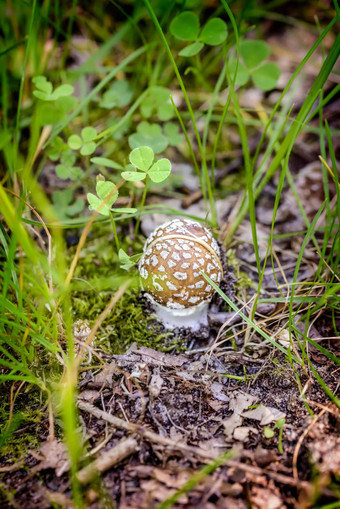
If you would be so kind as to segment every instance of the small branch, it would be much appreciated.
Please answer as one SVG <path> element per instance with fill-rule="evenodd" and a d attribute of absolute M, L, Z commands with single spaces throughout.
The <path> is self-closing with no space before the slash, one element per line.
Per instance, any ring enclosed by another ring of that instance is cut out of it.
<path fill-rule="evenodd" d="M 119 442 L 116 446 L 101 454 L 98 458 L 82 469 L 76 474 L 78 481 L 83 484 L 86 484 L 96 477 L 97 473 L 102 473 L 116 465 L 121 461 L 135 452 L 138 448 L 138 443 L 136 439 L 130 437 Z"/>

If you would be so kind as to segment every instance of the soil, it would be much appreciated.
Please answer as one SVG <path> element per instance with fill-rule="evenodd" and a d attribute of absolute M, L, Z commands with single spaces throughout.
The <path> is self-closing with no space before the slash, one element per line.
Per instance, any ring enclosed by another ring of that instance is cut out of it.
<path fill-rule="evenodd" d="M 337 499 L 336 481 L 340 464 L 339 413 L 335 406 L 327 403 L 321 388 L 299 369 L 300 382 L 305 385 L 304 398 L 300 397 L 296 375 L 281 353 L 275 356 L 273 351 L 264 359 L 256 361 L 235 351 L 208 350 L 204 353 L 189 351 L 184 354 L 169 354 L 133 344 L 125 355 L 110 356 L 102 370 L 84 372 L 79 389 L 80 420 L 85 450 L 99 458 L 110 450 L 118 448 L 129 436 L 134 438 L 133 446 L 98 478 L 93 476 L 90 488 L 85 487 L 86 507 L 93 509 L 104 507 L 135 508 L 154 508 L 176 493 L 205 464 L 210 464 L 224 453 L 231 451 L 209 476 L 204 476 L 187 492 L 182 493 L 173 507 L 248 507 L 252 503 L 256 507 L 304 507 L 303 499 L 332 503 Z M 51 507 L 72 507 L 67 458 L 61 441 L 46 439 L 39 453 L 30 450 L 21 465 L 7 473 L 1 467 L 2 484 L 7 493 L 0 503 L 3 509 L 21 507 L 41 509 Z M 316 362 L 319 373 L 334 392 L 337 388 L 337 371 L 324 357 Z M 275 426 L 279 419 L 284 419 L 282 438 Z M 320 474 L 316 486 L 314 482 L 317 470 Z M 3 458 L 2 465 L 8 465 L 8 458 Z M 117 422 L 109 422 L 113 415 Z M 266 428 L 273 432 L 266 436 Z"/>

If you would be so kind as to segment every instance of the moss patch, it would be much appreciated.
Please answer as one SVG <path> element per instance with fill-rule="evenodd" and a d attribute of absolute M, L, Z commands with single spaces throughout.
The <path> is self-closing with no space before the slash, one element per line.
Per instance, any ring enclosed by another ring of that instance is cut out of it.
<path fill-rule="evenodd" d="M 110 226 L 105 224 L 95 225 L 92 232 L 80 254 L 72 287 L 72 308 L 75 321 L 79 319 L 88 319 L 90 327 L 94 324 L 111 299 L 114 294 L 128 278 L 132 279 L 131 286 L 118 302 L 113 310 L 101 326 L 94 343 L 95 347 L 100 348 L 109 354 L 123 354 L 134 341 L 138 344 L 165 351 L 175 348 L 180 349 L 180 342 L 172 332 L 167 331 L 155 320 L 147 309 L 140 293 L 139 283 L 136 270 L 132 270 L 128 273 L 119 267 L 117 252 Z M 129 251 L 128 237 L 124 237 L 124 230 L 120 234 L 123 249 Z M 133 253 L 141 252 L 143 244 L 138 240 L 133 249 Z M 75 248 L 71 248 L 70 263 Z"/>

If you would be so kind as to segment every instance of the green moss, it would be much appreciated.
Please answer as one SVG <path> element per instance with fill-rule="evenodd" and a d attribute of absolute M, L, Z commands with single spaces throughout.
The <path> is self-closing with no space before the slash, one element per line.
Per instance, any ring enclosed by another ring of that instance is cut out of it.
<path fill-rule="evenodd" d="M 15 413 L 8 425 L 9 411 L 9 403 L 10 395 L 8 394 L 3 398 L 0 410 L 0 456 L 4 458 L 8 456 L 10 462 L 15 462 L 24 456 L 29 449 L 37 449 L 41 441 L 41 429 L 37 432 L 37 425 L 43 420 L 44 415 L 41 409 L 41 392 L 36 386 L 27 386 L 26 391 L 22 391 L 17 398 L 15 404 Z M 31 404 L 27 405 L 28 395 Z"/>
<path fill-rule="evenodd" d="M 164 331 L 163 327 L 155 321 L 146 309 L 140 293 L 137 271 L 133 269 L 128 273 L 120 269 L 113 237 L 109 225 L 102 224 L 95 228 L 81 252 L 76 270 L 72 288 L 72 307 L 75 321 L 79 319 L 87 319 L 91 327 L 96 321 L 122 283 L 128 279 L 132 280 L 129 288 L 117 303 L 113 310 L 101 326 L 94 343 L 94 347 L 99 347 L 109 354 L 121 354 L 134 342 L 138 344 L 165 351 L 173 348 L 181 349 L 181 343 L 172 332 Z M 142 247 L 138 240 L 137 245 L 133 247 L 133 253 L 140 252 Z M 123 239 L 122 246 L 126 251 L 129 247 L 129 239 Z"/>

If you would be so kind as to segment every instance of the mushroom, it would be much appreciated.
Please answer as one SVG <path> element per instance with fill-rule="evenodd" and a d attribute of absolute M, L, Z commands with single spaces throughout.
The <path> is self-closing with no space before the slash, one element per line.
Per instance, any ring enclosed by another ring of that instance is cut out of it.
<path fill-rule="evenodd" d="M 166 328 L 188 327 L 197 332 L 202 325 L 208 325 L 207 314 L 209 303 L 215 291 L 211 285 L 204 279 L 202 272 L 206 273 L 217 285 L 221 282 L 223 274 L 219 247 L 211 232 L 197 222 L 187 219 L 174 219 L 158 227 L 147 239 L 144 246 L 143 255 L 139 263 L 139 270 L 142 287 L 153 306 L 157 315 L 163 323 Z"/>

